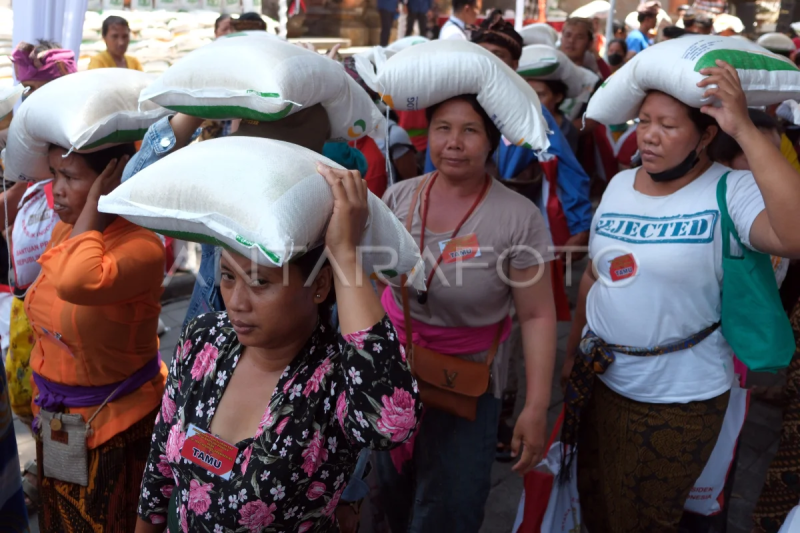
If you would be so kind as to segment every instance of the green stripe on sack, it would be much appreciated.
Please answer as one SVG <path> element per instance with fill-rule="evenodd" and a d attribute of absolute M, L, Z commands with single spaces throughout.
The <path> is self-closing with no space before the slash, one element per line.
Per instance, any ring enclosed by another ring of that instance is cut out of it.
<path fill-rule="evenodd" d="M 274 113 L 262 113 L 246 107 L 240 106 L 184 106 L 176 105 L 164 106 L 171 110 L 192 116 L 215 120 L 213 119 L 221 120 L 228 119 L 232 117 L 260 121 L 275 121 L 283 118 L 287 116 L 293 108 L 293 104 L 288 104 L 285 108 L 278 112 Z"/>
<path fill-rule="evenodd" d="M 694 70 L 697 72 L 705 68 L 716 67 L 716 60 L 722 60 L 737 69 L 746 70 L 787 71 L 800 71 L 795 65 L 790 62 L 786 61 L 763 54 L 738 50 L 713 50 L 700 57 L 695 66 Z"/>
<path fill-rule="evenodd" d="M 143 129 L 133 130 L 120 130 L 113 132 L 107 136 L 100 139 L 88 145 L 80 147 L 79 150 L 90 150 L 106 144 L 118 144 L 135 142 L 143 139 L 147 131 L 147 127 Z"/>
<path fill-rule="evenodd" d="M 174 230 L 157 229 L 144 226 L 144 228 L 159 234 L 181 240 L 222 247 L 231 252 L 240 253 L 228 244 L 212 236 L 193 232 Z M 260 244 L 257 245 L 241 236 L 237 234 L 236 241 L 244 246 L 251 248 L 256 246 L 272 261 L 276 264 L 280 262 L 280 255 L 270 251 Z"/>
<path fill-rule="evenodd" d="M 524 70 L 518 70 L 518 74 L 524 77 L 537 77 L 549 75 L 556 71 L 560 65 L 557 63 L 553 63 L 545 66 L 532 68 L 528 68 Z"/>

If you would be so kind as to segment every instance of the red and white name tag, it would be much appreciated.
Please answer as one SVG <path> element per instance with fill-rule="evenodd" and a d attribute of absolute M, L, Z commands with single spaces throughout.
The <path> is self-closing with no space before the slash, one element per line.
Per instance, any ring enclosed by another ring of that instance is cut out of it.
<path fill-rule="evenodd" d="M 610 261 L 609 271 L 609 275 L 612 281 L 614 282 L 630 278 L 636 275 L 637 269 L 637 265 L 633 254 L 626 254 L 615 258 Z"/>
<path fill-rule="evenodd" d="M 181 450 L 180 455 L 194 464 L 224 479 L 229 480 L 239 451 L 235 446 L 224 441 L 212 434 L 195 426 L 191 423 L 188 428 L 185 442 Z"/>
<path fill-rule="evenodd" d="M 480 248 L 476 234 L 472 233 L 467 235 L 457 237 L 439 242 L 440 251 L 442 254 L 442 259 L 444 263 L 453 263 L 481 256 Z"/>

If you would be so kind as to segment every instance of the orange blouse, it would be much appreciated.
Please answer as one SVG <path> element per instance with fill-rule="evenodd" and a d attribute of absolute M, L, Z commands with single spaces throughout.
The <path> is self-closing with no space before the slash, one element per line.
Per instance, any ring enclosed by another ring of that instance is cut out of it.
<path fill-rule="evenodd" d="M 141 368 L 156 355 L 158 348 L 157 329 L 165 261 L 165 250 L 160 240 L 153 232 L 139 227 L 119 217 L 103 233 L 91 231 L 69 238 L 73 227 L 60 222 L 55 226 L 48 248 L 39 261 L 42 266 L 41 274 L 29 290 L 25 300 L 25 309 L 37 338 L 30 358 L 32 370 L 50 381 L 73 386 L 100 386 L 122 381 Z M 140 420 L 159 405 L 166 381 L 167 370 L 162 362 L 160 374 L 135 392 L 106 404 L 92 423 L 93 432 L 88 439 L 88 448 L 95 448 Z M 98 407 L 67 409 L 72 413 L 80 413 L 87 421 Z M 61 335 L 60 342 L 44 331 Z M 33 404 L 33 412 L 38 415 L 39 407 Z M 34 383 L 34 398 L 39 393 Z"/>

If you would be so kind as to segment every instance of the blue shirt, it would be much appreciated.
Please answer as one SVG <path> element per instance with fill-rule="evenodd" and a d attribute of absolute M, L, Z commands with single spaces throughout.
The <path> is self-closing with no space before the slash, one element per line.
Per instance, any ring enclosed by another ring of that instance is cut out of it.
<path fill-rule="evenodd" d="M 411 13 L 426 13 L 432 9 L 433 0 L 406 0 L 406 2 L 408 9 Z"/>
<path fill-rule="evenodd" d="M 575 156 L 554 118 L 546 109 L 542 107 L 542 113 L 548 124 L 550 146 L 546 152 L 558 158 L 557 194 L 565 214 L 571 236 L 590 229 L 592 218 L 592 206 L 589 198 L 590 186 L 590 179 Z M 507 145 L 501 141 L 499 148 L 493 156 L 502 179 L 510 179 L 517 175 L 532 163 L 538 160 L 537 154 L 529 149 L 513 145 Z M 430 148 L 426 154 L 425 173 L 432 172 L 435 168 L 430 158 Z"/>
<path fill-rule="evenodd" d="M 648 38 L 639 30 L 633 30 L 628 33 L 626 44 L 629 50 L 638 53 L 650 46 L 650 42 Z"/>

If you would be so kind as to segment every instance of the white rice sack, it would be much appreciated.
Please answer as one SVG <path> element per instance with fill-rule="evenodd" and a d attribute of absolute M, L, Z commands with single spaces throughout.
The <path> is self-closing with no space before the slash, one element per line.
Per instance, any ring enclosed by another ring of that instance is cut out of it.
<path fill-rule="evenodd" d="M 757 40 L 757 44 L 772 52 L 779 53 L 790 53 L 795 51 L 796 47 L 791 38 L 784 34 L 773 32 L 764 34 Z"/>
<path fill-rule="evenodd" d="M 120 10 L 124 9 L 124 0 L 102 0 L 102 7 L 103 11 L 112 10 Z"/>
<path fill-rule="evenodd" d="M 577 98 L 587 91 L 592 89 L 600 79 L 596 74 L 585 68 L 576 66 L 563 52 L 546 45 L 530 45 L 523 48 L 517 71 L 523 78 L 528 78 L 544 80 L 555 80 L 562 81 L 568 88 L 567 98 Z"/>
<path fill-rule="evenodd" d="M 608 125 L 624 123 L 637 117 L 639 109 L 648 91 L 657 90 L 672 96 L 691 107 L 699 108 L 704 105 L 713 104 L 713 100 L 704 99 L 703 94 L 708 89 L 696 86 L 705 77 L 698 72 L 703 68 L 716 66 L 716 59 L 722 59 L 737 69 L 749 106 L 764 106 L 779 103 L 788 99 L 797 99 L 800 94 L 800 70 L 788 59 L 771 53 L 756 44 L 743 40 L 717 36 L 686 35 L 680 38 L 667 41 L 646 49 L 635 56 L 597 90 L 589 102 L 586 117 Z"/>
<path fill-rule="evenodd" d="M 231 34 L 187 54 L 141 93 L 140 101 L 154 103 L 172 110 L 207 119 L 232 119 L 241 118 L 262 121 L 275 121 L 320 102 L 327 111 L 331 125 L 331 139 L 339 141 L 358 139 L 370 133 L 383 123 L 383 118 L 369 96 L 345 71 L 342 65 L 324 56 L 289 43 L 273 35 L 262 31 Z"/>
<path fill-rule="evenodd" d="M 131 5 L 131 10 L 146 11 L 151 11 L 153 8 L 153 0 L 132 0 Z"/>
<path fill-rule="evenodd" d="M 523 44 L 526 45 L 540 44 L 555 47 L 559 39 L 559 34 L 553 27 L 546 23 L 535 23 L 523 27 L 519 32 L 523 39 Z"/>
<path fill-rule="evenodd" d="M 365 56 L 354 56 L 358 73 L 371 88 L 380 94 L 384 102 L 395 110 L 420 110 L 460 95 L 475 94 L 479 103 L 491 118 L 504 137 L 515 144 L 535 150 L 546 149 L 549 145 L 547 137 L 547 125 L 541 113 L 541 105 L 534 90 L 508 66 L 481 46 L 462 40 L 438 40 L 409 47 L 387 58 L 380 48 L 373 49 L 373 63 Z"/>
<path fill-rule="evenodd" d="M 326 180 L 315 171 L 318 162 L 341 169 L 336 163 L 306 148 L 276 140 L 246 137 L 227 137 L 191 145 L 148 167 L 100 200 L 99 211 L 120 215 L 136 224 L 179 239 L 221 245 L 266 266 L 281 266 L 294 257 L 323 243 L 326 229 L 333 210 L 333 196 Z M 365 273 L 384 272 L 387 277 L 409 272 L 416 267 L 424 269 L 417 244 L 381 199 L 369 193 L 369 222 L 360 245 L 365 248 L 362 257 Z M 227 186 L 220 186 L 226 175 L 231 177 Z M 372 251 L 365 247 L 384 247 Z"/>
<path fill-rule="evenodd" d="M 607 18 L 611 6 L 609 2 L 605 0 L 595 0 L 580 7 L 571 13 L 568 17 L 572 18 L 576 17 L 579 18 Z"/>
<path fill-rule="evenodd" d="M 0 89 L 0 119 L 2 119 L 12 111 L 14 106 L 20 98 L 26 88 L 20 84 Z"/>
<path fill-rule="evenodd" d="M 202 5 L 201 4 L 201 0 L 181 0 L 180 5 L 180 9 L 187 11 L 191 11 L 201 9 Z"/>
<path fill-rule="evenodd" d="M 200 9 L 208 11 L 212 11 L 217 13 L 221 13 L 222 4 L 222 0 L 201 0 L 201 7 Z"/>
<path fill-rule="evenodd" d="M 149 126 L 168 114 L 168 110 L 147 102 L 139 109 L 138 94 L 153 78 L 142 72 L 126 69 L 95 69 L 58 78 L 37 90 L 21 104 L 9 129 L 7 145 L 4 151 L 5 178 L 14 181 L 36 181 L 52 178 L 46 156 L 50 144 L 82 152 L 92 152 L 118 144 L 141 140 Z"/>
<path fill-rule="evenodd" d="M 395 53 L 403 50 L 411 46 L 426 43 L 430 41 L 428 38 L 421 36 L 407 36 L 392 43 L 388 45 L 385 49 Z"/>

